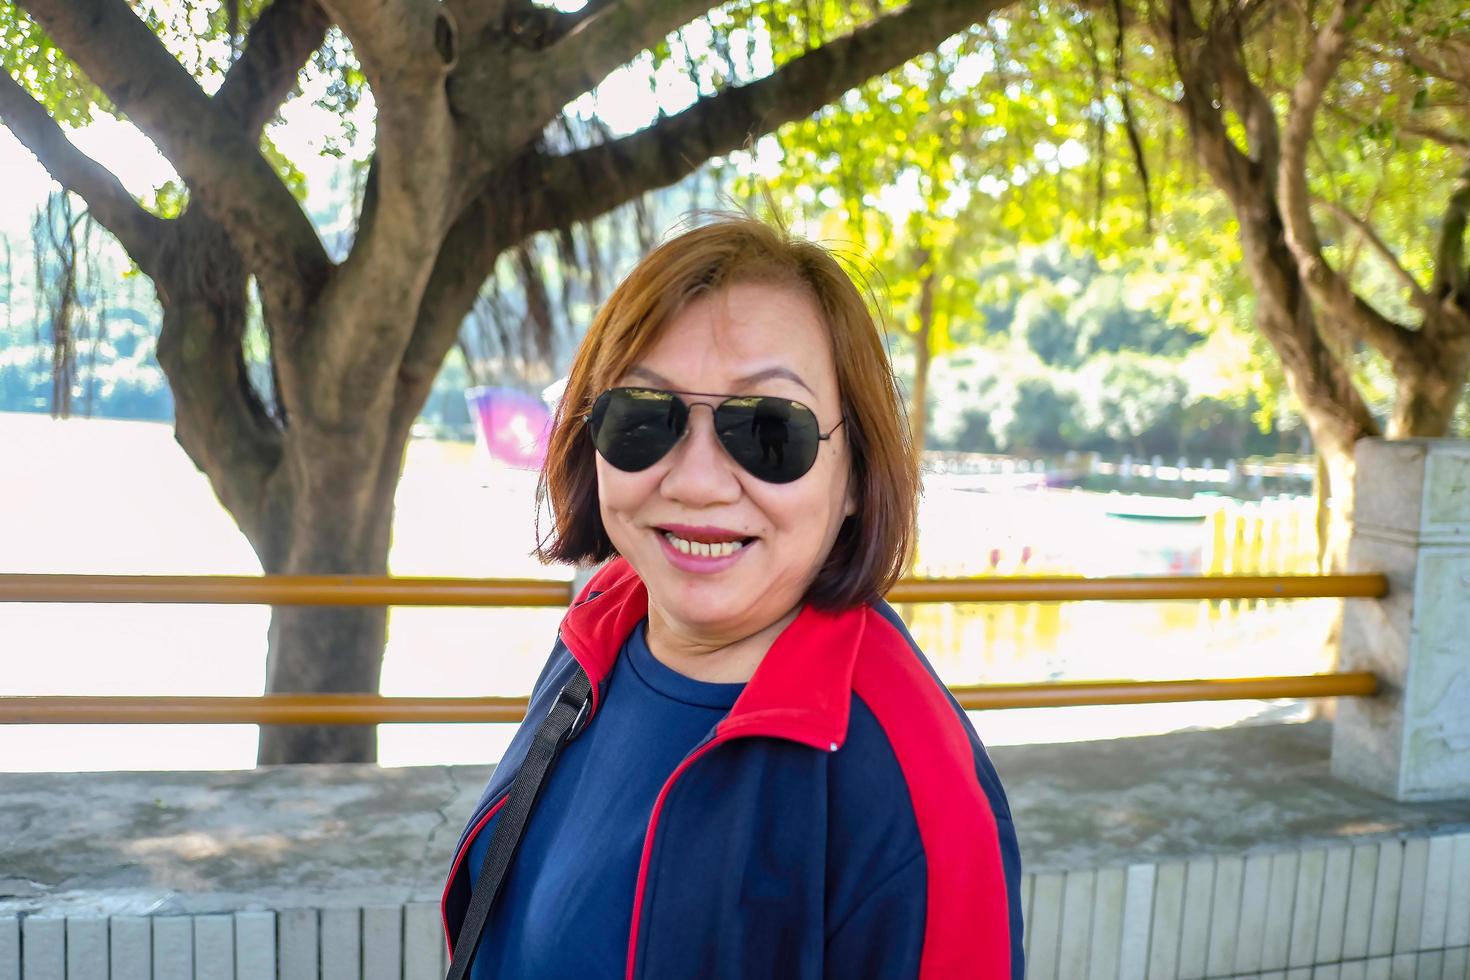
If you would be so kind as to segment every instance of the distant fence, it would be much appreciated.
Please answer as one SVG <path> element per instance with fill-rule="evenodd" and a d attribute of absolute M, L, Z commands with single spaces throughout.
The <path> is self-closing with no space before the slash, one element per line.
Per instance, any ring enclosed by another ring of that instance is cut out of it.
<path fill-rule="evenodd" d="M 1305 574 L 1316 570 L 1318 562 L 1318 543 L 1315 502 L 1308 498 L 1269 498 L 1259 501 L 1244 501 L 1222 498 L 1211 506 L 1204 528 L 1205 543 L 1202 570 L 1206 575 L 1248 575 Z"/>
<path fill-rule="evenodd" d="M 1199 496 L 1182 501 L 1131 495 L 1085 495 L 1090 508 L 1085 520 L 1061 506 L 1052 515 L 1021 509 L 1016 498 L 951 492 L 946 500 L 930 500 L 933 516 L 952 533 L 940 534 L 934 526 L 921 531 L 915 573 L 935 577 L 1019 577 L 1117 574 L 1123 570 L 1172 575 L 1241 576 L 1311 575 L 1319 571 L 1316 501 L 1308 497 L 1274 496 L 1254 501 L 1221 496 Z M 974 527 L 974 513 L 984 507 L 1019 512 L 1014 521 L 989 520 L 983 527 Z M 1073 498 L 1059 491 L 1047 500 L 1064 503 Z M 1101 550 L 1111 556 L 1104 567 L 1097 567 Z M 930 497 L 942 487 L 931 486 Z M 944 490 L 967 489 L 951 485 Z"/>
<path fill-rule="evenodd" d="M 924 451 L 923 465 L 925 472 L 946 475 L 991 475 L 1046 474 L 1055 481 L 1072 480 L 1094 475 L 1167 483 L 1214 484 L 1224 487 L 1240 486 L 1259 487 L 1267 479 L 1309 483 L 1315 478 L 1316 466 L 1312 456 L 1251 457 L 1241 460 L 1229 459 L 1218 462 L 1208 457 L 1198 460 L 1181 457 L 1170 460 L 1158 455 L 1147 458 L 1126 455 L 1116 459 L 1105 459 L 1095 452 L 1070 452 L 1059 455 L 1030 457 L 964 452 Z"/>

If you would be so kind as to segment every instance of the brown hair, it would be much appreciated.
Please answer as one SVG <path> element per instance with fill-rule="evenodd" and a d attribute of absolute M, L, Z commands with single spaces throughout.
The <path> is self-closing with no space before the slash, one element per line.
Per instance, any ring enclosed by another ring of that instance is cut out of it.
<path fill-rule="evenodd" d="M 538 506 L 549 499 L 554 525 L 550 536 L 541 537 L 535 554 L 545 562 L 597 563 L 617 554 L 600 518 L 593 444 L 584 418 L 596 397 L 619 379 L 657 341 L 665 325 L 691 300 L 735 283 L 761 283 L 803 290 L 815 300 L 829 329 L 858 509 L 843 522 L 831 551 L 804 598 L 815 607 L 840 610 L 883 595 L 901 575 L 912 547 L 919 482 L 917 465 L 901 397 L 879 329 L 853 281 L 828 250 L 750 217 L 724 215 L 659 245 L 637 265 L 600 310 L 579 347 L 556 413 L 537 492 Z"/>

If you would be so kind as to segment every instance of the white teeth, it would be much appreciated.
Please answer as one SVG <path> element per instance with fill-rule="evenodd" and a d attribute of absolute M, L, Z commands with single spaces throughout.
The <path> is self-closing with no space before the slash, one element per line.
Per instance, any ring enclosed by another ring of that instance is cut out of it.
<path fill-rule="evenodd" d="M 700 557 L 720 558 L 732 555 L 743 546 L 742 542 L 731 541 L 714 543 L 690 541 L 677 536 L 670 532 L 664 532 L 665 536 L 674 547 L 681 553 Z"/>

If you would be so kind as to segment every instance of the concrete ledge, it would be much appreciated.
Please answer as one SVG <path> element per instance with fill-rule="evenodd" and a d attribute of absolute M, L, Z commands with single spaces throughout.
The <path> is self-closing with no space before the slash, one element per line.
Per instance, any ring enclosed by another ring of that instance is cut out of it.
<path fill-rule="evenodd" d="M 1073 744 L 998 747 L 991 754 L 1011 796 L 1026 872 L 1060 871 L 1216 855 L 1245 855 L 1470 831 L 1470 801 L 1403 804 L 1333 778 L 1330 772 L 1331 727 L 1327 721 L 1298 724 L 1249 727 Z"/>
<path fill-rule="evenodd" d="M 233 771 L 58 773 L 0 773 L 0 915 L 38 911 L 66 915 L 147 915 L 200 914 L 281 908 L 392 905 L 438 901 L 451 849 L 492 767 L 436 767 L 385 769 L 372 765 L 273 766 Z"/>
<path fill-rule="evenodd" d="M 1307 969 L 1305 976 L 1370 976 L 1387 969 L 1461 978 L 1470 959 L 1470 801 L 1405 805 L 1334 780 L 1329 773 L 1330 728 L 1316 722 L 1097 742 L 996 748 L 992 755 L 1007 785 L 1022 844 L 1029 980 L 1283 976 L 1272 971 Z M 336 976 L 336 964 L 361 964 L 342 976 L 442 977 L 444 953 L 436 905 L 451 849 L 491 767 L 382 769 L 372 766 L 319 766 L 223 772 L 0 774 L 0 979 L 93 975 L 85 962 L 111 962 L 107 976 L 149 975 L 142 962 L 184 977 L 234 961 L 219 977 Z"/>

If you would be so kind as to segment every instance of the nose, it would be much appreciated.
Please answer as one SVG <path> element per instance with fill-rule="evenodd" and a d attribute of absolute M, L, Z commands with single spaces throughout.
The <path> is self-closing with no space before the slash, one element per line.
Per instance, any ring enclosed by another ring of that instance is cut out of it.
<path fill-rule="evenodd" d="M 702 507 L 731 503 L 739 499 L 743 490 L 734 469 L 737 465 L 719 443 L 713 424 L 713 406 L 702 403 L 690 404 L 690 412 L 683 437 L 669 454 L 669 467 L 660 485 L 660 492 L 668 499 L 693 507 Z"/>

